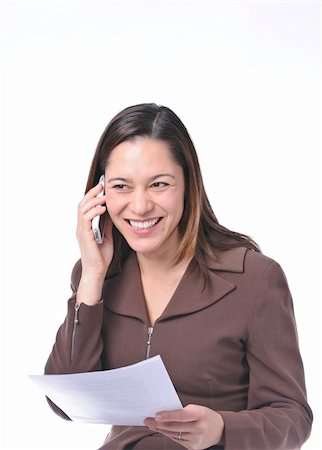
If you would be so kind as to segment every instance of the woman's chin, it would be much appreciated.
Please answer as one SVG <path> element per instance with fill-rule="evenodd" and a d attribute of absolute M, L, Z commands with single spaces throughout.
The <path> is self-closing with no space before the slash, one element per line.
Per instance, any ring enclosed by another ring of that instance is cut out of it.
<path fill-rule="evenodd" d="M 161 248 L 157 245 L 153 245 L 141 244 L 134 243 L 136 242 L 127 241 L 129 245 L 132 249 L 134 251 L 138 254 L 145 255 L 151 255 L 159 250 Z"/>

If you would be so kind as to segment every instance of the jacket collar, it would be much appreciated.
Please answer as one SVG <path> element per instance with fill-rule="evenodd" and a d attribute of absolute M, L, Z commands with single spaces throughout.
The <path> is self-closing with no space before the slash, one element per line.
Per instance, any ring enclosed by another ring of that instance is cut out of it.
<path fill-rule="evenodd" d="M 212 270 L 222 271 L 229 272 L 242 273 L 244 270 L 244 262 L 246 253 L 248 248 L 242 247 L 236 248 L 224 251 L 217 251 L 215 256 L 207 256 L 206 261 L 209 269 Z"/>
<path fill-rule="evenodd" d="M 157 322 L 165 320 L 172 317 L 194 313 L 207 307 L 219 301 L 236 288 L 235 284 L 222 276 L 224 272 L 229 272 L 242 273 L 244 270 L 244 262 L 247 249 L 242 247 L 230 250 L 217 252 L 215 257 L 210 256 L 206 259 L 209 270 L 209 279 L 205 289 L 201 292 L 201 282 L 202 280 L 199 268 L 195 259 L 191 261 L 173 296 Z M 135 317 L 148 324 L 149 322 L 145 304 L 139 266 L 135 253 L 131 253 L 123 265 L 122 272 L 108 280 L 104 287 L 103 296 L 106 308 L 117 314 L 127 316 Z"/>

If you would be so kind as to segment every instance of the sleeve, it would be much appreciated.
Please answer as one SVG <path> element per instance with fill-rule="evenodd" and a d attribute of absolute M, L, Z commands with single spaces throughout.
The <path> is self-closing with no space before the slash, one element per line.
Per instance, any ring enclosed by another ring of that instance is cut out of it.
<path fill-rule="evenodd" d="M 249 366 L 249 389 L 247 410 L 238 412 L 228 411 L 219 411 L 224 420 L 225 428 L 224 434 L 225 450 L 294 450 L 299 449 L 309 436 L 312 422 L 312 412 L 307 402 L 303 367 L 298 345 L 298 341 L 292 300 L 284 273 L 278 264 L 273 261 L 266 268 L 258 288 L 252 318 L 250 322 L 246 352 L 247 362 Z"/>
<path fill-rule="evenodd" d="M 45 374 L 62 374 L 86 372 L 100 370 L 101 368 L 101 357 L 103 345 L 102 341 L 101 332 L 103 316 L 103 302 L 98 303 L 97 305 L 91 306 L 81 303 L 80 305 L 76 303 L 76 294 L 81 275 L 81 261 L 79 260 L 75 265 L 72 272 L 71 281 L 71 286 L 73 293 L 71 297 L 68 301 L 66 318 L 58 330 L 53 348 L 45 366 Z M 64 418 L 69 420 L 68 416 L 48 399 L 47 399 L 54 412 Z"/>

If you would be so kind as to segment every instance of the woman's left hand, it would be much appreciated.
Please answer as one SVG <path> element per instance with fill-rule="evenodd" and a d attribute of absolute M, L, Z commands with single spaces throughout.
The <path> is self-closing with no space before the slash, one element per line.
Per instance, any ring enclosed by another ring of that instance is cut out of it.
<path fill-rule="evenodd" d="M 144 422 L 145 426 L 170 438 L 184 447 L 190 450 L 201 450 L 218 444 L 221 440 L 224 428 L 224 422 L 222 416 L 218 413 L 206 407 L 197 405 L 188 405 L 181 410 L 157 413 L 154 418 L 147 418 Z"/>

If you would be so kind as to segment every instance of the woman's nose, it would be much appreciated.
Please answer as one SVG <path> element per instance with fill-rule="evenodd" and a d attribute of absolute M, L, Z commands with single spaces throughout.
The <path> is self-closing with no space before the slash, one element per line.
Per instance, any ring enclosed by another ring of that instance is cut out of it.
<path fill-rule="evenodd" d="M 153 207 L 153 202 L 152 202 L 148 192 L 141 190 L 137 190 L 132 193 L 132 196 L 130 204 L 130 208 L 132 212 L 138 216 L 143 216 L 147 214 Z"/>

